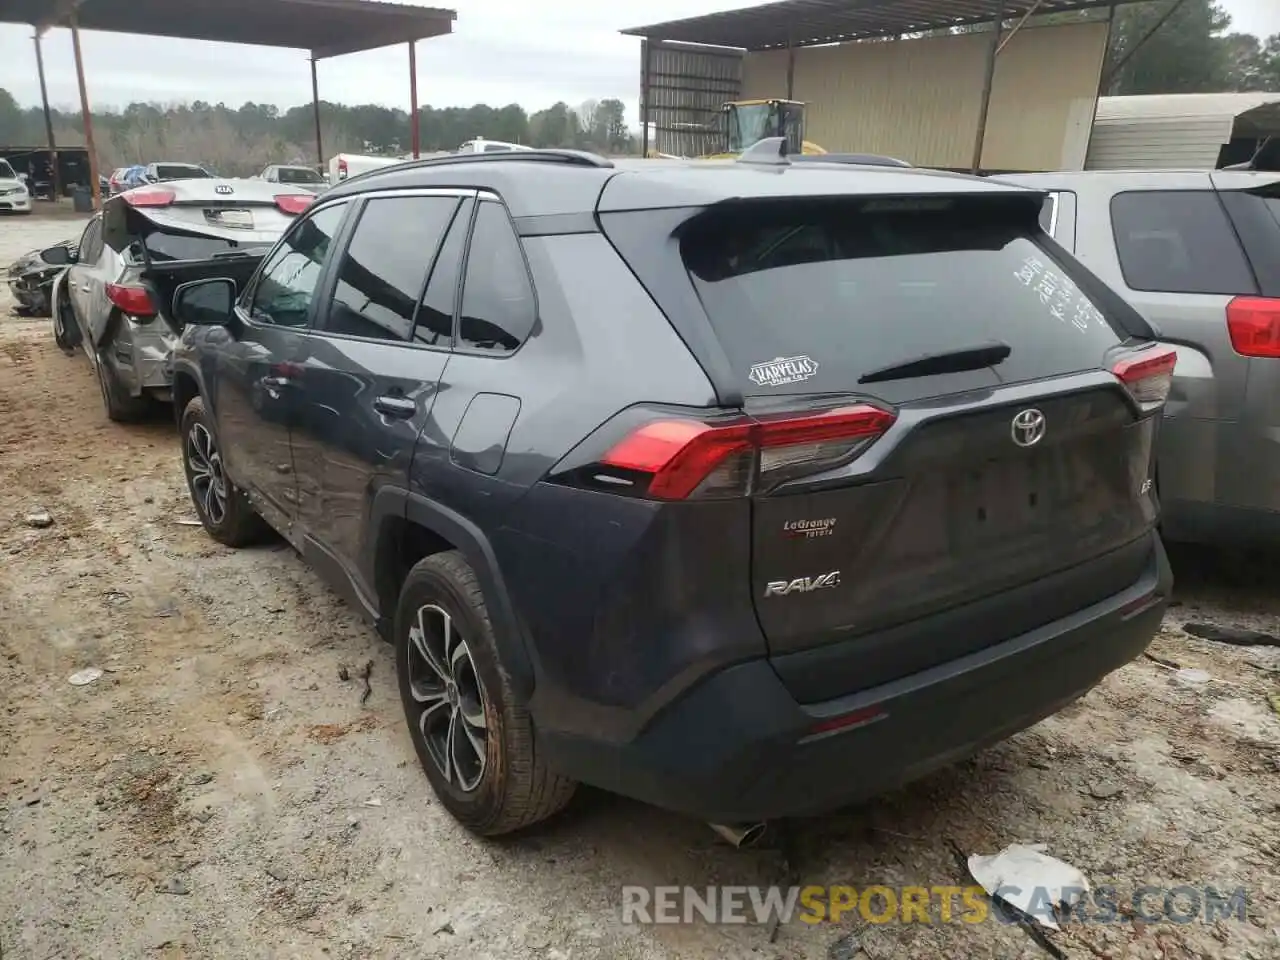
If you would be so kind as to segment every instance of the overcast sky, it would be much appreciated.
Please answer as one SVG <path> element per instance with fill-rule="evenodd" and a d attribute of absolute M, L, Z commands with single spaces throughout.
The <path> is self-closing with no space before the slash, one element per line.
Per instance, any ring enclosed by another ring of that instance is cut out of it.
<path fill-rule="evenodd" d="M 490 0 L 410 0 L 421 5 L 453 6 L 458 12 L 454 35 L 423 41 L 418 46 L 419 102 L 436 106 L 519 103 L 531 111 L 563 99 L 572 106 L 589 98 L 618 98 L 627 103 L 630 121 L 636 125 L 639 78 L 639 40 L 616 33 L 622 28 L 744 6 L 744 0 Z M 182 102 L 199 99 L 236 106 L 248 100 L 286 107 L 310 102 L 310 79 L 306 52 L 89 32 L 81 37 L 92 107 L 121 107 L 132 101 Z M 319 62 L 320 97 L 350 104 L 371 102 L 408 108 L 407 53 L 403 45 Z M 24 106 L 40 102 L 30 27 L 0 25 L 0 83 Z M 56 29 L 46 36 L 44 51 L 50 101 L 61 108 L 79 106 L 69 31 Z M 1265 36 L 1280 32 L 1280 0 L 1220 0 L 1233 16 L 1233 29 Z"/>

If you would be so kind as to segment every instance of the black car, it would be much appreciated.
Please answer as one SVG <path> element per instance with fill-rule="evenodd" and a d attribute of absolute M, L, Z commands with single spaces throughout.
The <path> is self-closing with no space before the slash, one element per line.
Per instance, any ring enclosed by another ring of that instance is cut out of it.
<path fill-rule="evenodd" d="M 479 834 L 508 832 L 555 813 L 581 781 L 726 825 L 826 811 L 968 755 L 1057 711 L 1142 651 L 1158 628 L 1171 586 L 1152 487 L 1152 445 L 1175 360 L 1134 313 L 1038 227 L 1044 193 L 938 172 L 761 157 L 758 148 L 737 162 L 619 162 L 567 151 L 484 154 L 408 163 L 348 180 L 307 209 L 242 290 L 215 273 L 177 288 L 173 306 L 184 326 L 173 375 L 186 475 L 199 516 L 214 539 L 239 546 L 273 526 L 395 646 L 400 691 L 417 754 L 445 807 Z"/>

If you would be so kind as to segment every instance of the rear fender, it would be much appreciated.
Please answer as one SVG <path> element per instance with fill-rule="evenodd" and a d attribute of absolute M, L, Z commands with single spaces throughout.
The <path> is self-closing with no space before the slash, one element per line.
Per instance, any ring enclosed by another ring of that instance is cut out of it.
<path fill-rule="evenodd" d="M 367 540 L 366 554 L 362 559 L 363 573 L 369 583 L 376 583 L 375 572 L 379 547 L 396 522 L 406 520 L 427 530 L 451 544 L 462 554 L 475 573 L 482 590 L 502 668 L 519 703 L 526 704 L 532 696 L 535 685 L 535 673 L 528 642 L 512 603 L 492 546 L 482 530 L 463 516 L 427 498 L 400 488 L 384 486 L 375 494 L 370 511 L 370 529 L 373 533 Z M 379 621 L 388 622 L 394 618 L 394 610 L 379 610 Z"/>

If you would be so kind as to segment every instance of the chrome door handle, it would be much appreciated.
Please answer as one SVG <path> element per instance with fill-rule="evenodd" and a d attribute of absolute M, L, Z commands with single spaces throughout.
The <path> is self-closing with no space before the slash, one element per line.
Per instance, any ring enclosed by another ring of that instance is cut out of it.
<path fill-rule="evenodd" d="M 265 376 L 261 380 L 262 385 L 269 388 L 281 388 L 289 386 L 291 382 L 288 378 L 276 376 Z"/>
<path fill-rule="evenodd" d="M 90 292 L 92 288 L 90 284 L 81 284 L 80 289 L 84 292 Z"/>
<path fill-rule="evenodd" d="M 407 419 L 413 416 L 417 411 L 417 405 L 415 401 L 407 397 L 399 395 L 384 395 L 376 398 L 373 402 L 374 409 L 387 416 L 400 419 Z"/>

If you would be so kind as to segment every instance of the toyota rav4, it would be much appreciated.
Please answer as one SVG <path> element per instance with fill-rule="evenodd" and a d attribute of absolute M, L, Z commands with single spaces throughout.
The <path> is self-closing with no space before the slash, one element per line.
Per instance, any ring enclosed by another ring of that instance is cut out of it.
<path fill-rule="evenodd" d="M 1172 579 L 1157 532 L 1151 453 L 1175 360 L 1138 315 L 1039 228 L 1043 192 L 924 170 L 790 161 L 768 140 L 733 162 L 616 162 L 568 151 L 495 152 L 407 163 L 347 180 L 302 214 L 242 288 L 211 264 L 205 277 L 166 291 L 183 326 L 173 379 L 186 477 L 203 526 L 223 544 L 246 544 L 268 523 L 392 642 L 409 733 L 431 785 L 452 814 L 479 834 L 510 832 L 554 813 L 581 781 L 726 825 L 821 812 L 904 782 L 1027 727 L 1071 702 L 1142 651 L 1159 625 Z"/>

